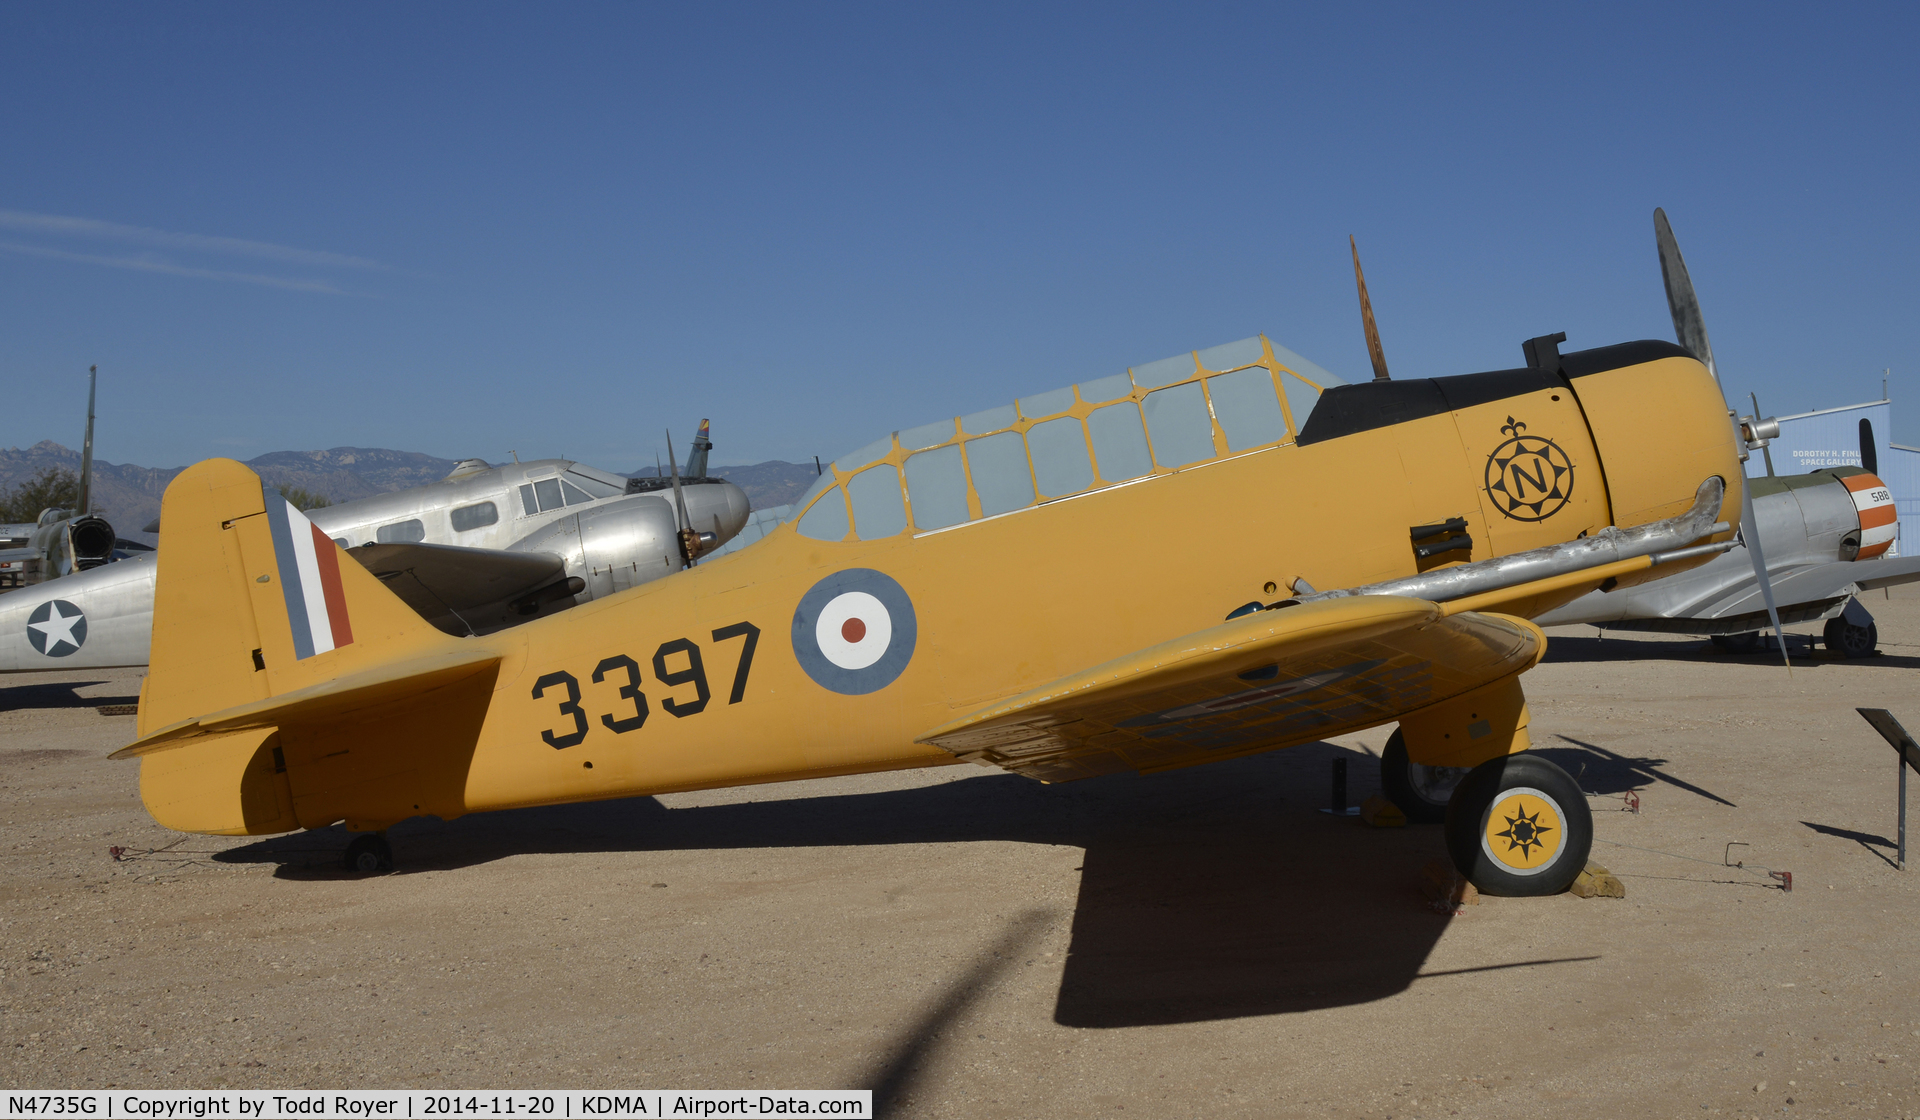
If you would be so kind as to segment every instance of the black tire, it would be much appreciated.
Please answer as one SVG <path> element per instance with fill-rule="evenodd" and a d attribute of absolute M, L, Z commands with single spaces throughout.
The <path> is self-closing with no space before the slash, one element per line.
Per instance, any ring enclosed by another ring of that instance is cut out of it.
<path fill-rule="evenodd" d="M 1734 634 L 1713 635 L 1710 639 L 1713 645 L 1725 652 L 1744 655 L 1760 653 L 1765 647 L 1764 635 L 1758 632 L 1745 632 Z"/>
<path fill-rule="evenodd" d="M 1410 823 L 1443 824 L 1453 792 L 1469 772 L 1466 768 L 1420 766 L 1410 763 L 1401 730 L 1396 729 L 1385 745 L 1380 760 L 1380 782 L 1385 796 L 1403 811 Z"/>
<path fill-rule="evenodd" d="M 1521 897 L 1553 895 L 1565 890 L 1586 865 L 1592 844 L 1592 816 L 1584 793 L 1563 769 L 1543 758 L 1523 753 L 1493 759 L 1474 768 L 1458 786 L 1447 813 L 1444 835 L 1455 867 L 1482 892 L 1490 895 Z"/>
<path fill-rule="evenodd" d="M 364 874 L 374 874 L 392 871 L 393 865 L 392 851 L 384 837 L 374 833 L 360 835 L 349 844 L 343 858 L 344 867 L 349 873 Z"/>
<path fill-rule="evenodd" d="M 1824 644 L 1829 651 L 1851 659 L 1871 656 L 1877 651 L 1877 624 L 1871 623 L 1864 627 L 1851 624 L 1842 616 L 1829 620 L 1825 625 L 1823 634 Z"/>

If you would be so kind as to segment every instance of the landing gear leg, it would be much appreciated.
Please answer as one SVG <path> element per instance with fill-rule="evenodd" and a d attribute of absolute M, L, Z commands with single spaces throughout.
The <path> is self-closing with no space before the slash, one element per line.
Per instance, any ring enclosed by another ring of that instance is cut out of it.
<path fill-rule="evenodd" d="M 1380 763 L 1381 787 L 1387 798 L 1403 811 L 1408 820 L 1417 823 L 1436 824 L 1444 822 L 1450 799 L 1458 785 L 1470 771 L 1464 767 L 1421 766 L 1409 760 L 1402 731 L 1396 730 L 1383 748 Z"/>
<path fill-rule="evenodd" d="M 1473 768 L 1454 792 L 1445 817 L 1445 839 L 1455 867 L 1484 894 L 1504 896 L 1539 896 L 1556 894 L 1566 889 L 1587 863 L 1592 841 L 1592 817 L 1584 793 L 1564 770 L 1544 758 L 1522 753 L 1493 759 Z"/>
<path fill-rule="evenodd" d="M 372 874 L 391 871 L 393 867 L 392 851 L 383 833 L 367 833 L 359 836 L 350 843 L 344 855 L 344 867 L 349 873 Z"/>

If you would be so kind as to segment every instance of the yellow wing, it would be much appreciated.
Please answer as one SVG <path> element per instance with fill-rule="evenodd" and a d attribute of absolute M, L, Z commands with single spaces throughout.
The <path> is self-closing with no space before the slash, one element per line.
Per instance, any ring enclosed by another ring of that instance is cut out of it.
<path fill-rule="evenodd" d="M 917 741 L 1053 783 L 1123 770 L 1152 772 L 1255 753 L 1387 723 L 1405 717 L 1415 761 L 1474 762 L 1525 747 L 1526 716 L 1515 679 L 1544 653 L 1545 636 L 1529 622 L 1507 616 L 1466 612 L 1449 616 L 1436 603 L 1403 597 L 1361 596 L 1258 612 L 1072 675 L 933 729 Z"/>

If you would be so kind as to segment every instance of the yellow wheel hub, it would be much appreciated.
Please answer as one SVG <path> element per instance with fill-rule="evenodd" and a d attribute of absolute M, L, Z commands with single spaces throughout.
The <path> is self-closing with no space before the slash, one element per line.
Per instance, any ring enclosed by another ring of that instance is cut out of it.
<path fill-rule="evenodd" d="M 1482 840 L 1484 852 L 1508 872 L 1525 875 L 1542 871 L 1553 864 L 1564 847 L 1566 831 L 1561 812 L 1556 802 L 1542 791 L 1531 788 L 1513 788 L 1504 791 L 1497 797 L 1488 815 Z"/>

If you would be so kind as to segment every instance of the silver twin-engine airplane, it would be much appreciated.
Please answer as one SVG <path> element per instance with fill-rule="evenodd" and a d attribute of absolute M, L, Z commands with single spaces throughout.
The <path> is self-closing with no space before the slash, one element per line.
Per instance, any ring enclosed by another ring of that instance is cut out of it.
<path fill-rule="evenodd" d="M 572 461 L 553 459 L 491 467 L 477 458 L 461 461 L 445 479 L 428 485 L 307 511 L 309 520 L 437 628 L 454 635 L 482 634 L 612 594 L 680 570 L 735 536 L 748 521 L 749 499 L 736 485 L 705 475 L 707 426 L 704 420 L 685 476 L 631 479 Z M 147 665 L 150 648 L 156 565 L 150 552 L 0 595 L 0 673 Z"/>

